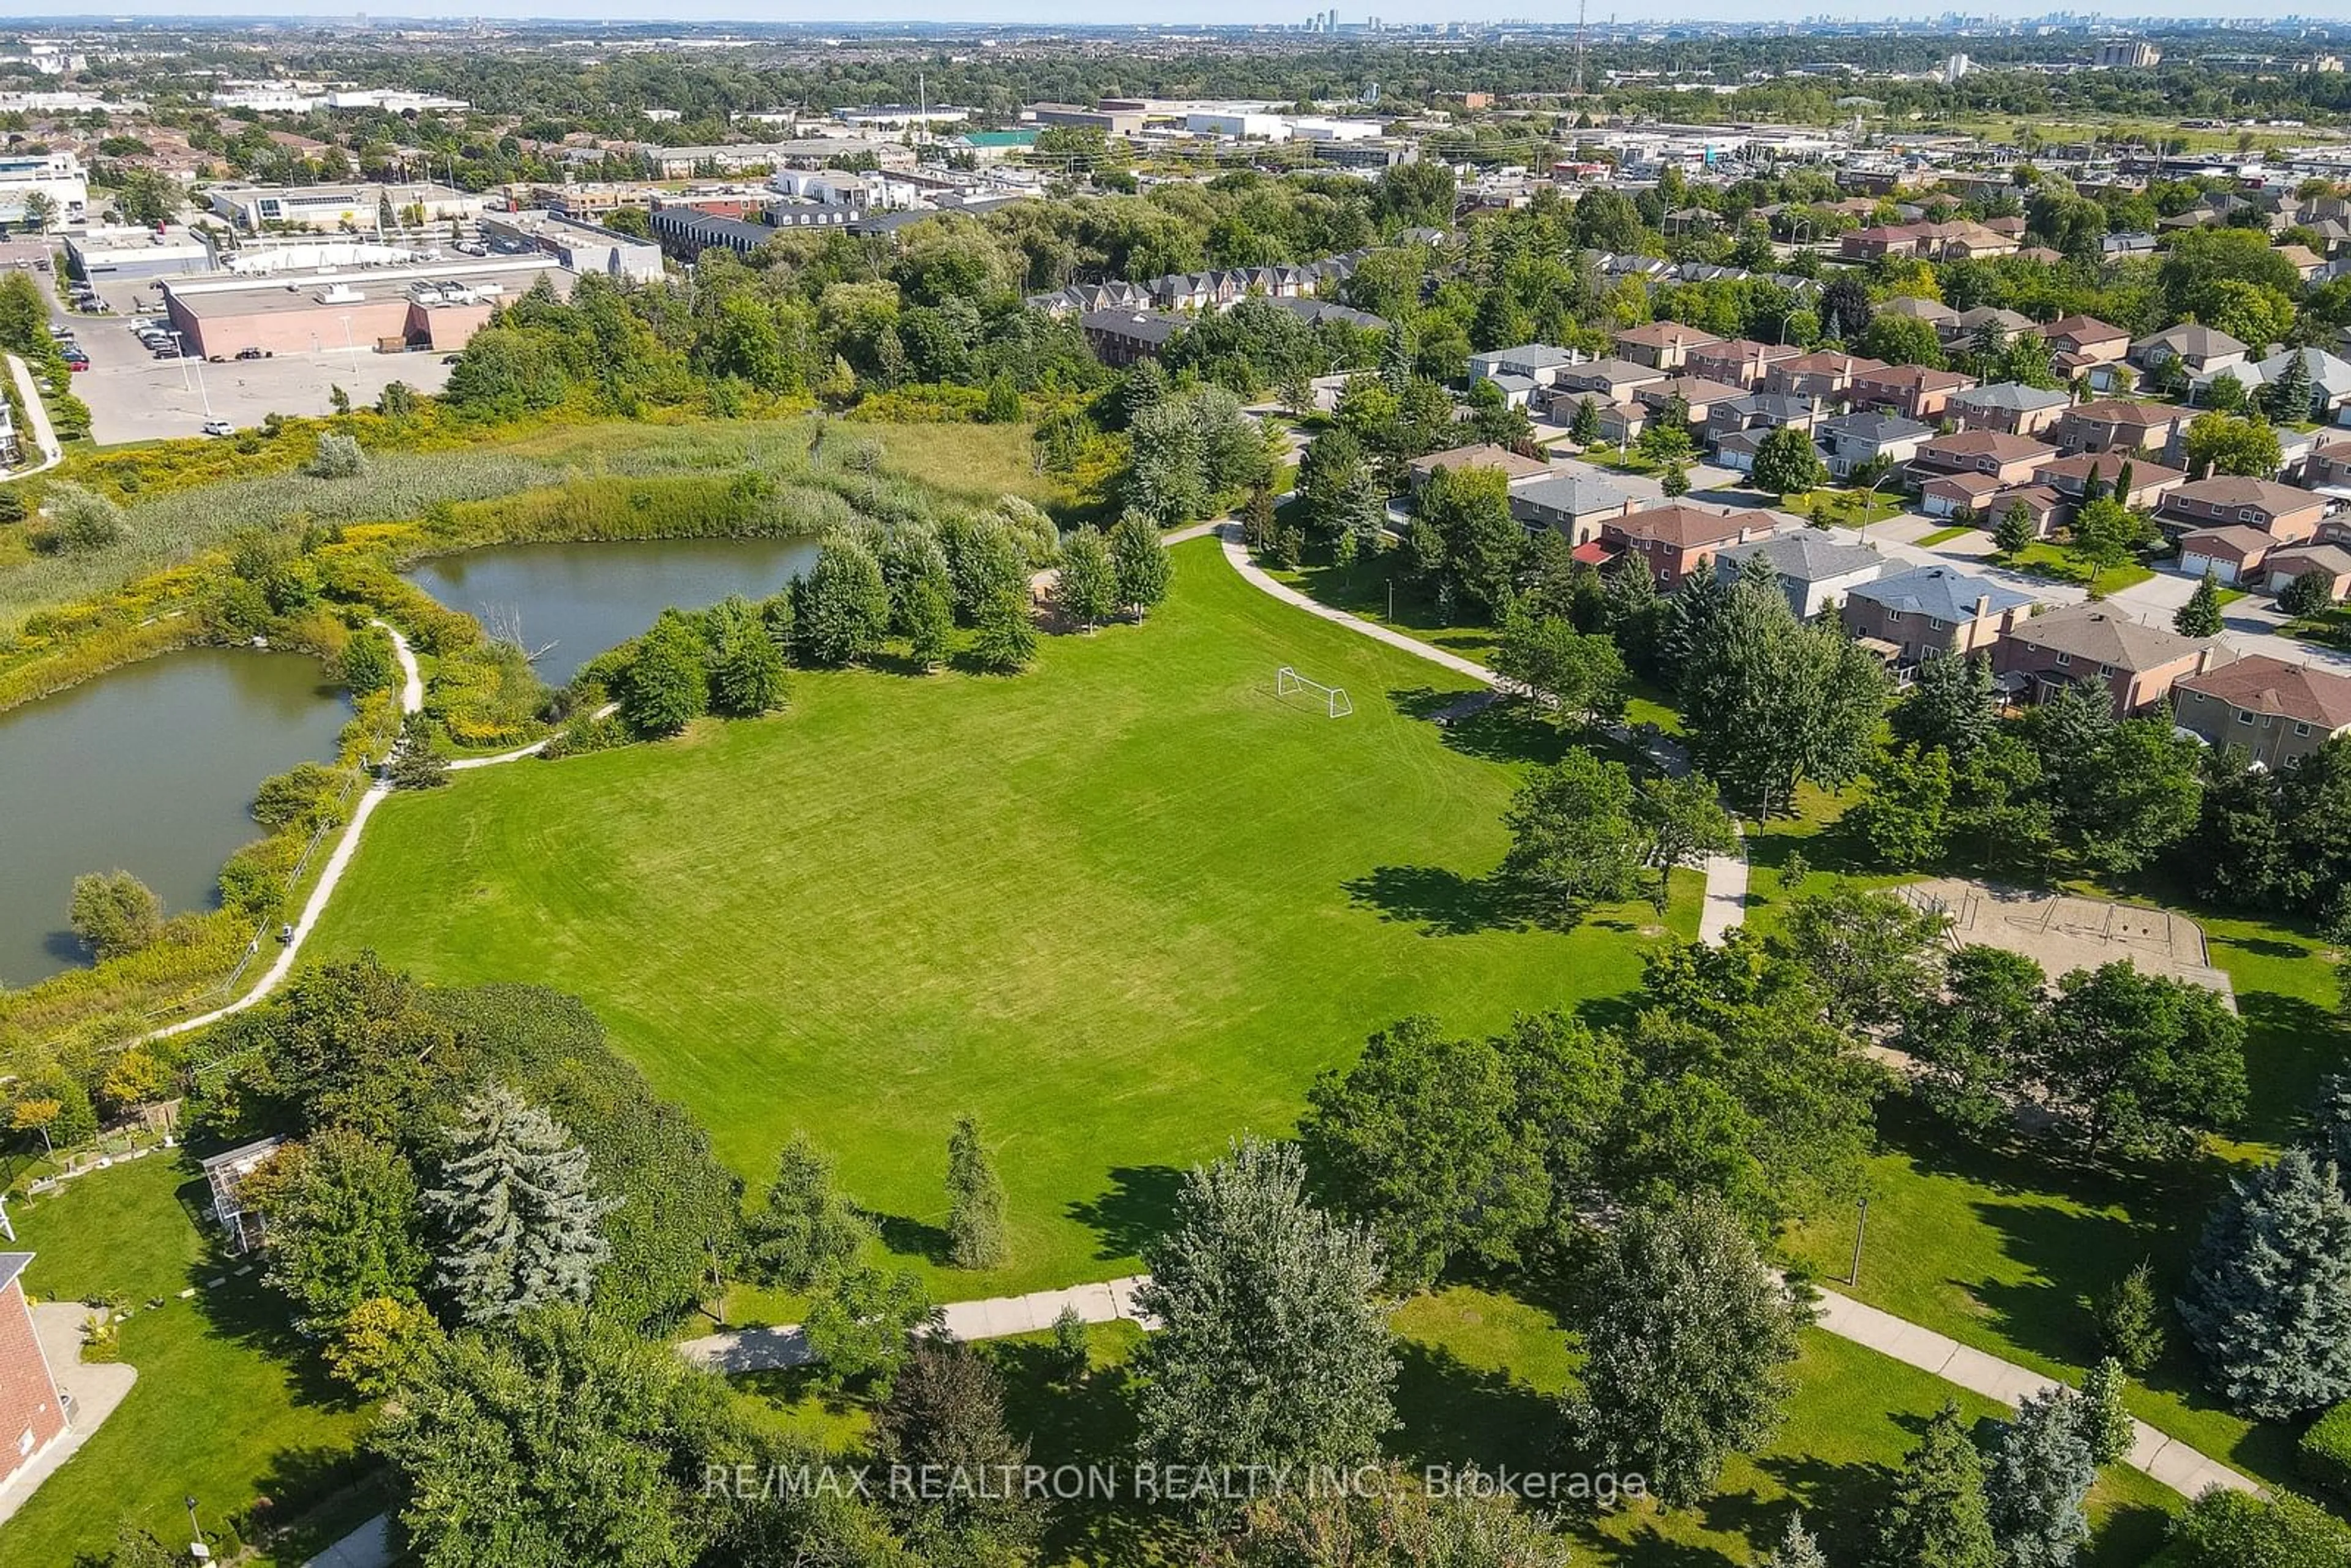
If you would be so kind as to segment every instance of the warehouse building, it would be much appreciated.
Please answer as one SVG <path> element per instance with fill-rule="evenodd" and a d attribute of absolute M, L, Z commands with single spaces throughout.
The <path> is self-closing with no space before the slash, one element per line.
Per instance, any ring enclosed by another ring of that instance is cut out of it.
<path fill-rule="evenodd" d="M 482 237 L 503 249 L 531 250 L 552 257 L 575 275 L 598 273 L 621 280 L 644 283 L 660 279 L 664 265 L 661 246 L 653 240 L 636 238 L 581 219 L 542 209 L 507 213 L 486 213 L 478 222 Z"/>
<path fill-rule="evenodd" d="M 372 347 L 387 352 L 412 350 L 450 352 L 463 348 L 501 303 L 517 298 L 543 277 L 568 298 L 576 276 L 549 256 L 533 256 L 405 265 L 285 278 L 214 275 L 165 279 L 160 283 L 172 329 L 183 334 L 191 350 L 205 358 L 229 358 L 251 349 L 279 354 Z"/>
<path fill-rule="evenodd" d="M 290 186 L 225 183 L 210 186 L 201 193 L 214 213 L 249 234 L 272 226 L 325 232 L 343 229 L 373 231 L 389 225 L 401 225 L 421 217 L 427 224 L 477 217 L 487 207 L 489 198 L 434 182 Z"/>

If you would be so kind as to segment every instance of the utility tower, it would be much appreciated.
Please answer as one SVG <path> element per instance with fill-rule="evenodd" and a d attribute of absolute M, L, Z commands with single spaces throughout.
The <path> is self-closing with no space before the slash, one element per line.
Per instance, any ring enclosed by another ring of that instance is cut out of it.
<path fill-rule="evenodd" d="M 1579 11 L 1572 96 L 1580 98 L 1584 90 L 1584 68 L 1586 40 L 1586 16 L 1589 0 L 1579 0 Z"/>

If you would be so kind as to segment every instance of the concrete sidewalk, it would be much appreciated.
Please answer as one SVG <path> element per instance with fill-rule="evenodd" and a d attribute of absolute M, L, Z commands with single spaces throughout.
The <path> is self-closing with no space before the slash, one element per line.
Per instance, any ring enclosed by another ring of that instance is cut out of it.
<path fill-rule="evenodd" d="M 1001 1338 L 1050 1330 L 1064 1309 L 1074 1310 L 1082 1322 L 1100 1323 L 1124 1319 L 1153 1328 L 1155 1322 L 1134 1303 L 1134 1293 L 1146 1277 L 1135 1276 L 1016 1296 L 950 1302 L 940 1309 L 941 1327 L 949 1337 L 965 1342 Z M 815 1359 L 798 1324 L 717 1333 L 679 1343 L 678 1352 L 695 1364 L 726 1373 L 740 1373 L 800 1366 Z"/>
<path fill-rule="evenodd" d="M 10 1519 L 53 1473 L 68 1461 L 127 1397 L 139 1375 L 133 1367 L 120 1363 L 87 1363 L 81 1359 L 82 1324 L 92 1310 L 79 1301 L 46 1301 L 30 1306 L 36 1337 L 57 1389 L 71 1405 L 68 1430 L 0 1488 L 0 1522 Z"/>

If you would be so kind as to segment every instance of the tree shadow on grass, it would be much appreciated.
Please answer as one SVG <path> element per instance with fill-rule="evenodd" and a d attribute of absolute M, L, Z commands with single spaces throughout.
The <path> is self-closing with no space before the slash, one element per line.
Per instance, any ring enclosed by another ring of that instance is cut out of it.
<path fill-rule="evenodd" d="M 987 1350 L 1002 1375 L 1006 1425 L 1028 1447 L 1029 1462 L 1053 1473 L 1066 1467 L 1123 1467 L 1136 1452 L 1139 1435 L 1130 1376 L 1122 1366 L 1097 1367 L 1070 1383 L 1059 1380 L 1049 1347 L 1035 1343 L 997 1343 Z M 1095 1495 L 1092 1487 L 1076 1487 L 1082 1496 L 1053 1499 L 1042 1544 L 1044 1562 L 1142 1563 L 1181 1560 L 1176 1550 L 1185 1534 L 1182 1518 L 1166 1504 L 1154 1505 L 1120 1488 L 1115 1495 Z"/>
<path fill-rule="evenodd" d="M 1573 737 L 1526 703 L 1499 697 L 1489 691 L 1416 687 L 1392 690 L 1386 695 L 1391 705 L 1406 716 L 1437 725 L 1444 745 L 1456 753 L 1492 761 L 1555 764 L 1572 745 Z"/>
<path fill-rule="evenodd" d="M 1415 1464 L 1464 1466 L 1473 1464 L 1489 1471 L 1507 1469 L 1521 1471 L 1539 1465 L 1558 1450 L 1562 1422 L 1557 1402 L 1507 1374 L 1470 1366 L 1447 1349 L 1404 1339 L 1395 1344 L 1398 1366 L 1395 1400 L 1401 1424 L 1387 1436 L 1386 1445 L 1393 1457 Z"/>
<path fill-rule="evenodd" d="M 2248 1084 L 2246 1131 L 2252 1136 L 2281 1143 L 2304 1135 L 2304 1121 L 2321 1079 L 2330 1073 L 2351 1070 L 2351 1061 L 2338 1015 L 2306 998 L 2269 991 L 2239 992 L 2237 1004 L 2247 1027 Z"/>
<path fill-rule="evenodd" d="M 1442 866 L 1382 866 L 1342 884 L 1353 904 L 1379 910 L 1383 919 L 1418 925 L 1426 936 L 1464 936 L 1489 930 L 1518 930 L 1534 924 L 1535 904 L 1520 885 L 1499 872 L 1473 878 Z"/>
<path fill-rule="evenodd" d="M 867 1210 L 865 1215 L 874 1225 L 884 1246 L 896 1254 L 919 1258 L 936 1266 L 945 1266 L 951 1261 L 951 1239 L 946 1228 L 905 1216 Z"/>
<path fill-rule="evenodd" d="M 1775 1546 L 1785 1532 L 1788 1520 L 1798 1511 L 1831 1562 L 1863 1562 L 1875 1541 L 1874 1517 L 1893 1485 L 1895 1471 L 1884 1464 L 1857 1462 L 1837 1463 L 1804 1456 L 1768 1456 L 1756 1461 L 1757 1467 L 1788 1495 L 1764 1503 L 1750 1494 L 1710 1500 L 1707 1507 L 1709 1524 L 1719 1529 L 1738 1529 L 1761 1550 Z M 1910 1432 L 1913 1443 L 1928 1424 L 1925 1416 L 1904 1414 L 1896 1421 Z M 1718 1510 L 1717 1503 L 1736 1502 L 1736 1508 Z"/>
<path fill-rule="evenodd" d="M 1166 1229 L 1184 1174 L 1172 1166 L 1113 1166 L 1109 1188 L 1096 1197 L 1071 1201 L 1067 1209 L 1068 1216 L 1093 1230 L 1100 1239 L 1095 1257 L 1103 1260 L 1134 1257 Z"/>
<path fill-rule="evenodd" d="M 273 1455 L 267 1470 L 256 1484 L 256 1494 L 233 1522 L 247 1542 L 266 1542 L 275 1556 L 286 1562 L 307 1562 L 385 1508 L 389 1499 L 388 1470 L 367 1455 L 353 1449 L 313 1446 L 283 1449 Z M 228 1500 L 199 1500 L 200 1515 L 207 1503 L 217 1508 Z"/>
<path fill-rule="evenodd" d="M 291 1309 L 284 1297 L 264 1282 L 258 1259 L 224 1260 L 215 1258 L 193 1264 L 188 1278 L 197 1293 L 186 1301 L 172 1301 L 152 1310 L 165 1312 L 193 1310 L 203 1315 L 209 1336 L 246 1348 L 280 1364 L 292 1379 L 296 1402 L 332 1409 L 357 1409 L 366 1402 L 329 1373 L 320 1352 L 324 1341 L 307 1338 L 293 1326 Z M 253 1272 L 239 1276 L 235 1270 L 253 1263 Z"/>

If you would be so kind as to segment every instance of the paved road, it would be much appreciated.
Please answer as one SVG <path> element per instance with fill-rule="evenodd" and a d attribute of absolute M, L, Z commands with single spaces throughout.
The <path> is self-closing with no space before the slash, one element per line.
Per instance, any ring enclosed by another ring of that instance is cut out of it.
<path fill-rule="evenodd" d="M 10 482 L 54 468 L 62 459 L 61 444 L 55 434 L 52 423 L 29 367 L 17 355 L 5 355 L 8 371 L 12 376 L 26 409 L 33 443 L 42 460 L 34 465 L 18 469 L 0 478 Z"/>

